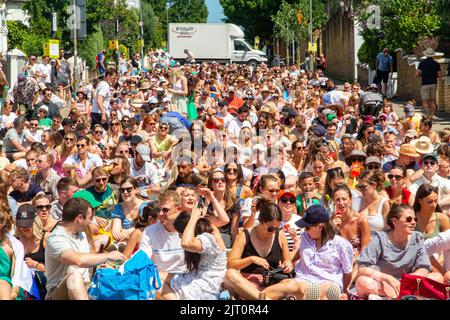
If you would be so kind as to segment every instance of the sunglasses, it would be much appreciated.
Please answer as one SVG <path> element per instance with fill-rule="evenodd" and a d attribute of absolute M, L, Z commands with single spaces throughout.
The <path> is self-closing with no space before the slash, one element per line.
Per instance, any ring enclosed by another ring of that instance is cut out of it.
<path fill-rule="evenodd" d="M 214 178 L 211 180 L 215 183 L 217 183 L 221 181 L 222 182 L 226 182 L 226 179 L 223 177 L 219 178 Z"/>
<path fill-rule="evenodd" d="M 97 178 L 96 177 L 95 182 L 99 183 L 100 182 L 105 182 L 109 179 L 105 177 L 101 178 Z"/>
<path fill-rule="evenodd" d="M 403 176 L 401 175 L 388 174 L 388 179 L 393 180 L 399 180 L 403 179 Z"/>
<path fill-rule="evenodd" d="M 405 218 L 404 222 L 409 223 L 410 223 L 414 220 L 416 223 L 418 220 L 418 218 L 416 217 L 409 216 Z M 400 218 L 399 220 L 401 221 Z"/>
<path fill-rule="evenodd" d="M 368 185 L 364 185 L 358 184 L 357 186 L 356 184 L 356 189 L 357 189 L 363 192 L 367 190 L 369 187 Z"/>
<path fill-rule="evenodd" d="M 73 141 L 76 139 L 72 138 L 65 138 L 65 141 Z"/>
<path fill-rule="evenodd" d="M 229 174 L 233 173 L 237 173 L 238 171 L 238 169 L 237 169 L 230 168 L 226 170 L 226 173 L 230 173 Z"/>
<path fill-rule="evenodd" d="M 436 164 L 436 161 L 432 160 L 425 160 L 423 163 L 425 166 L 430 165 L 432 166 Z"/>
<path fill-rule="evenodd" d="M 380 166 L 378 165 L 369 164 L 368 166 L 367 164 L 367 169 L 370 170 L 379 170 L 380 168 Z"/>
<path fill-rule="evenodd" d="M 126 192 L 129 193 L 134 189 L 133 187 L 121 188 L 123 187 L 119 188 L 119 192 L 123 194 L 124 193 Z"/>
<path fill-rule="evenodd" d="M 264 224 L 266 227 L 267 232 L 271 233 L 273 232 L 281 229 L 281 227 L 279 227 L 267 226 L 264 222 Z"/>
<path fill-rule="evenodd" d="M 81 148 L 81 147 L 85 147 L 87 145 L 83 144 L 77 144 L 76 147 Z"/>
<path fill-rule="evenodd" d="M 116 122 L 115 123 L 111 123 L 111 126 L 117 126 L 120 124 Z"/>
<path fill-rule="evenodd" d="M 160 130 L 168 130 L 168 127 L 164 126 L 162 126 L 161 125 Z"/>
<path fill-rule="evenodd" d="M 37 127 L 38 125 L 39 124 L 31 123 L 30 122 L 30 126 L 33 127 Z"/>
<path fill-rule="evenodd" d="M 296 203 L 296 199 L 292 197 L 282 197 L 280 200 L 282 204 L 288 203 L 288 202 L 292 204 Z"/>
<path fill-rule="evenodd" d="M 166 214 L 172 210 L 173 209 L 165 208 L 160 208 L 160 212 L 164 212 L 162 213 Z"/>
<path fill-rule="evenodd" d="M 100 131 L 94 131 L 95 134 L 101 134 L 104 132 Z"/>
<path fill-rule="evenodd" d="M 267 191 L 270 193 L 277 193 L 281 190 L 279 189 L 268 189 Z"/>
<path fill-rule="evenodd" d="M 45 210 L 50 210 L 52 206 L 49 204 L 47 205 L 40 205 L 36 206 L 37 211 L 38 210 L 42 210 L 47 209 Z"/>

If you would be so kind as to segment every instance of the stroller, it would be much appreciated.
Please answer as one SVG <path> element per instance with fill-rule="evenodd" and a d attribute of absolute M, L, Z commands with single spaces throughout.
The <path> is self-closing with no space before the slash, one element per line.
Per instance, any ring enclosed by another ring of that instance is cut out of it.
<path fill-rule="evenodd" d="M 360 115 L 361 117 L 369 115 L 376 117 L 378 117 L 380 111 L 384 105 L 384 100 L 382 95 L 376 92 L 370 92 L 370 91 L 365 93 L 361 96 L 360 105 Z"/>

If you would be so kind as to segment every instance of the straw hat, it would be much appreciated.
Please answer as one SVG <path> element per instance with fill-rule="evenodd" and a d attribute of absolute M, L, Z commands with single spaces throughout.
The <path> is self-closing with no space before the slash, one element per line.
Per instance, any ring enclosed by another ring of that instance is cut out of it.
<path fill-rule="evenodd" d="M 147 90 L 151 88 L 149 87 L 151 87 L 149 82 L 148 81 L 144 81 L 141 85 L 140 90 L 144 90 L 148 89 Z"/>
<path fill-rule="evenodd" d="M 138 108 L 142 107 L 142 106 L 145 102 L 141 99 L 135 99 L 130 102 L 131 106 L 136 107 L 134 108 Z"/>
<path fill-rule="evenodd" d="M 421 154 L 428 154 L 433 152 L 434 150 L 434 148 L 429 137 L 425 136 L 422 136 L 418 139 L 413 140 L 409 143 L 414 146 L 415 146 L 417 152 Z"/>
<path fill-rule="evenodd" d="M 433 48 L 429 47 L 424 51 L 423 50 L 423 54 L 428 57 L 432 57 L 436 56 L 436 53 Z"/>
<path fill-rule="evenodd" d="M 399 154 L 412 157 L 417 157 L 421 156 L 417 153 L 415 146 L 413 144 L 409 144 L 405 143 L 407 144 L 402 144 L 400 147 Z"/>

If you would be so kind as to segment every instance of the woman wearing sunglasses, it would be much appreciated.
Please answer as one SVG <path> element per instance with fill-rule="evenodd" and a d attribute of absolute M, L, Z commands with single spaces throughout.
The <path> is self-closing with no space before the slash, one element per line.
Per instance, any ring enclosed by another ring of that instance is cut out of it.
<path fill-rule="evenodd" d="M 386 217 L 390 207 L 389 202 L 389 198 L 384 191 L 382 193 L 379 191 L 384 190 L 384 174 L 380 171 L 365 171 L 360 175 L 356 189 L 362 194 L 362 198 L 360 212 L 365 215 L 369 224 L 371 236 L 375 235 L 375 232 L 385 230 L 386 226 Z"/>
<path fill-rule="evenodd" d="M 108 130 L 106 134 L 105 141 L 107 146 L 113 146 L 111 147 L 118 145 L 122 130 L 122 126 L 120 121 L 116 119 L 111 119 L 110 125 Z M 99 129 L 94 129 L 97 130 Z"/>
<path fill-rule="evenodd" d="M 353 264 L 353 252 L 351 244 L 346 240 L 335 233 L 335 229 L 330 220 L 330 216 L 324 207 L 320 205 L 313 205 L 307 209 L 303 218 L 295 223 L 300 228 L 305 228 L 305 231 L 301 234 L 300 247 L 293 260 L 300 259 L 295 268 L 295 279 L 288 279 L 281 282 L 264 290 L 268 298 L 273 299 L 281 299 L 286 298 L 292 295 L 297 299 L 312 300 L 338 300 L 346 297 L 342 294 L 348 294 L 352 276 Z"/>
<path fill-rule="evenodd" d="M 387 218 L 388 231 L 382 231 L 376 232 L 369 243 L 357 259 L 358 271 L 358 276 L 356 280 L 356 285 L 357 295 L 361 298 L 368 298 L 371 300 L 378 300 L 384 297 L 394 299 L 398 297 L 399 293 L 401 276 L 403 273 L 412 274 L 428 277 L 441 282 L 443 281 L 442 275 L 435 273 L 431 273 L 432 269 L 428 255 L 425 248 L 423 236 L 420 232 L 414 231 L 416 227 L 416 217 L 414 211 L 409 205 L 399 204 L 392 207 L 388 213 Z"/>
<path fill-rule="evenodd" d="M 293 166 L 298 172 L 302 172 L 306 164 L 307 147 L 305 146 L 305 142 L 302 140 L 296 140 L 292 145 L 291 157 L 290 161 Z"/>
<path fill-rule="evenodd" d="M 413 207 L 414 201 L 414 196 L 408 189 L 405 185 L 405 181 L 407 170 L 405 166 L 401 165 L 394 165 L 387 175 L 389 182 L 389 186 L 385 190 L 389 197 L 391 204 L 407 204 Z"/>
<path fill-rule="evenodd" d="M 278 197 L 278 205 L 281 210 L 282 214 L 282 218 L 281 225 L 285 234 L 287 240 L 290 253 L 292 259 L 298 249 L 300 236 L 300 228 L 295 224 L 301 217 L 297 214 L 296 199 L 296 195 L 293 191 L 285 189 L 279 192 Z"/>
<path fill-rule="evenodd" d="M 228 256 L 228 270 L 225 277 L 225 287 L 229 290 L 231 294 L 246 300 L 257 300 L 260 292 L 269 285 L 264 282 L 263 277 L 265 272 L 281 267 L 284 274 L 288 277 L 293 268 L 286 237 L 284 232 L 280 232 L 281 226 L 282 213 L 280 209 L 277 205 L 270 201 L 262 199 L 256 205 L 260 213 L 258 217 L 259 224 L 253 228 L 239 233 Z"/>
<path fill-rule="evenodd" d="M 356 145 L 356 149 L 361 150 L 363 150 L 365 146 L 369 144 L 368 138 L 369 140 L 370 135 L 375 134 L 375 125 L 369 122 L 364 122 L 361 127 L 358 133 L 357 138 Z"/>
<path fill-rule="evenodd" d="M 63 169 L 63 164 L 69 156 L 76 154 L 77 149 L 75 145 L 76 141 L 76 136 L 73 132 L 68 132 L 64 137 L 62 144 L 55 148 L 55 160 L 54 164 L 52 168 L 62 177 L 67 176 Z"/>
<path fill-rule="evenodd" d="M 241 207 L 238 199 L 233 195 L 228 186 L 224 172 L 217 169 L 208 175 L 208 188 L 214 193 L 214 197 L 225 211 L 228 216 L 230 221 L 225 225 L 218 227 L 227 248 L 231 248 L 234 241 L 238 233 L 240 218 L 240 211 Z M 214 210 L 213 204 L 209 204 L 207 212 L 213 212 Z"/>
<path fill-rule="evenodd" d="M 253 197 L 253 191 L 245 183 L 244 177 L 243 170 L 241 165 L 235 162 L 230 162 L 232 163 L 228 163 L 224 166 L 224 170 L 227 186 L 232 194 L 243 204 L 243 200 L 249 198 Z"/>
<path fill-rule="evenodd" d="M 139 216 L 139 211 L 148 203 L 138 198 L 139 190 L 137 181 L 131 177 L 127 177 L 120 183 L 119 191 L 122 201 L 114 206 L 111 216 L 113 220 L 112 225 L 112 234 L 116 242 L 126 242 L 129 236 L 134 230 L 134 224 Z"/>

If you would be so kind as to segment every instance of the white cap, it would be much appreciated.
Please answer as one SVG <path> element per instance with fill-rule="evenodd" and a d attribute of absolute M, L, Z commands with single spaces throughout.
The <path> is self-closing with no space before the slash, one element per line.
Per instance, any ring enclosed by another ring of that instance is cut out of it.
<path fill-rule="evenodd" d="M 151 161 L 150 156 L 150 150 L 148 146 L 141 144 L 139 144 L 136 148 L 136 152 L 138 152 L 142 157 L 144 161 Z"/>

